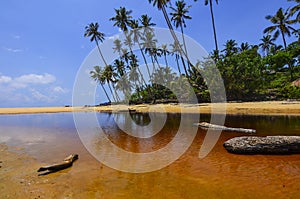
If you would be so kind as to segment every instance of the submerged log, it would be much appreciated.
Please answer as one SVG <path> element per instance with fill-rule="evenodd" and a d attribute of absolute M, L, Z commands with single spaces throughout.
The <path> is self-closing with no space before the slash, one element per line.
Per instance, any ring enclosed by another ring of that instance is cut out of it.
<path fill-rule="evenodd" d="M 51 173 L 54 172 L 65 169 L 72 166 L 73 162 L 77 160 L 78 159 L 78 155 L 77 154 L 73 154 L 65 158 L 63 162 L 58 164 L 48 165 L 49 166 L 40 167 L 38 170 L 38 172 L 45 171 L 47 171 Z"/>
<path fill-rule="evenodd" d="M 229 131 L 245 133 L 256 133 L 256 130 L 252 129 L 236 128 L 229 127 L 213 124 L 212 124 L 205 122 L 200 122 L 202 123 L 198 123 L 194 124 L 197 125 L 201 127 L 202 128 L 209 128 L 219 130 Z"/>
<path fill-rule="evenodd" d="M 300 154 L 300 136 L 270 136 L 262 137 L 250 136 L 248 137 L 245 136 L 241 137 L 236 137 L 229 140 L 224 143 L 223 145 L 228 152 L 238 154 L 275 154 L 273 155 L 280 154 Z"/>

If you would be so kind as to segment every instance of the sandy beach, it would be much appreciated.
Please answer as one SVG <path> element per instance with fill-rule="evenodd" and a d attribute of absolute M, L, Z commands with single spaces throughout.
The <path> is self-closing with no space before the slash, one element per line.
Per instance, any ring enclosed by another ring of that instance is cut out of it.
<path fill-rule="evenodd" d="M 214 113 L 225 113 L 222 108 L 226 106 L 226 114 L 258 115 L 300 115 L 300 101 L 267 101 L 265 102 L 245 102 L 241 103 L 235 102 L 225 103 L 217 103 L 213 104 L 211 103 L 189 104 L 164 104 L 148 105 L 150 104 L 132 105 L 129 106 L 125 105 L 114 105 L 110 106 L 90 107 L 43 107 L 21 108 L 0 108 L 0 114 L 24 114 L 47 113 L 72 112 L 88 112 L 92 111 L 103 112 L 121 112 L 129 110 L 127 109 L 133 110 L 137 112 L 157 112 L 180 113 L 197 113 L 210 114 L 213 106 L 214 108 Z"/>

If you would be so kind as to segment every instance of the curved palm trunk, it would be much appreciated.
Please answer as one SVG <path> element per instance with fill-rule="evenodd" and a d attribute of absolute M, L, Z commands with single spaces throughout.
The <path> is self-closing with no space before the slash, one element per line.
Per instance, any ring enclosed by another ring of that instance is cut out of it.
<path fill-rule="evenodd" d="M 170 32 L 172 36 L 176 43 L 177 42 L 179 44 L 180 44 L 180 43 L 174 31 L 173 27 L 169 18 L 167 12 L 164 5 L 163 7 L 162 5 L 162 11 L 165 19 L 169 28 Z M 180 47 L 179 53 L 181 57 L 182 63 L 184 67 L 186 75 L 186 77 L 189 77 L 188 74 L 187 69 L 186 71 L 186 66 L 184 61 L 183 56 L 184 55 L 188 61 L 189 65 L 190 63 L 190 62 L 187 55 L 186 54 L 181 48 L 180 45 L 179 45 L 179 49 Z M 188 78 L 188 81 L 190 81 L 189 78 Z"/>
<path fill-rule="evenodd" d="M 111 99 L 110 99 L 106 90 L 103 85 L 103 84 L 100 83 L 101 86 L 104 91 L 106 96 L 110 103 L 111 103 Z"/>
<path fill-rule="evenodd" d="M 183 42 L 185 53 L 186 57 L 188 57 L 188 54 L 186 46 L 185 38 L 182 24 L 180 24 L 181 31 Z M 190 66 L 191 68 L 191 64 L 188 59 L 188 69 L 191 70 L 191 69 Z"/>
<path fill-rule="evenodd" d="M 107 63 L 103 55 L 98 43 L 97 39 L 95 40 L 96 42 L 96 44 L 100 55 L 105 65 L 106 67 L 107 65 Z"/>
<path fill-rule="evenodd" d="M 144 53 L 139 42 L 140 41 L 137 41 L 140 51 L 142 55 L 144 61 L 147 68 L 147 72 L 148 72 L 149 79 L 151 79 L 150 68 L 149 70 L 148 62 L 147 61 Z"/>
<path fill-rule="evenodd" d="M 180 77 L 181 76 L 181 72 L 179 62 L 179 57 L 176 53 L 175 56 L 175 57 L 178 69 L 179 73 Z"/>
<path fill-rule="evenodd" d="M 108 81 L 108 86 L 110 90 L 112 96 L 115 102 L 117 102 L 117 101 L 113 93 L 110 83 Z"/>
<path fill-rule="evenodd" d="M 214 36 L 215 46 L 216 49 L 214 50 L 218 51 L 218 46 L 217 39 L 216 30 L 214 16 L 212 2 L 212 0 L 210 0 L 209 4 L 210 2 L 210 8 L 212 23 Z"/>

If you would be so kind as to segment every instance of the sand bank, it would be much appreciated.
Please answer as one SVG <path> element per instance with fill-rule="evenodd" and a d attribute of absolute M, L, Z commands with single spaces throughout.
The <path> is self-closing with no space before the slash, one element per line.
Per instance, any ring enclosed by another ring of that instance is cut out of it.
<path fill-rule="evenodd" d="M 214 113 L 225 113 L 222 108 L 226 108 L 226 114 L 232 114 L 255 115 L 300 115 L 300 101 L 269 101 L 265 102 L 246 102 L 240 103 L 236 102 L 226 103 L 217 103 L 215 104 L 211 103 L 189 104 L 162 104 L 152 105 L 146 104 L 126 106 L 127 105 L 100 106 L 102 107 L 45 107 L 23 108 L 0 108 L 0 114 L 22 114 L 45 113 L 72 112 L 88 112 L 92 111 L 105 112 L 119 112 L 126 111 L 129 109 L 133 110 L 137 112 L 158 112 L 181 113 L 197 113 L 210 114 L 213 106 L 214 108 Z"/>

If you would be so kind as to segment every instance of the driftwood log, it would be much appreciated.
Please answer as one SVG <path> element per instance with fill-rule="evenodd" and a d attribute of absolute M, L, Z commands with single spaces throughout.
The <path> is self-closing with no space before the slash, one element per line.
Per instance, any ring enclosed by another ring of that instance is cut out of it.
<path fill-rule="evenodd" d="M 202 128 L 207 128 L 205 129 L 209 128 L 219 130 L 230 131 L 234 132 L 249 133 L 256 133 L 256 130 L 252 129 L 239 128 L 235 128 L 229 127 L 213 124 L 212 124 L 205 122 L 200 122 L 202 123 L 197 123 L 194 125 L 200 126 Z"/>
<path fill-rule="evenodd" d="M 62 163 L 55 164 L 42 167 L 41 166 L 38 170 L 38 172 L 45 171 L 49 171 L 46 174 L 54 172 L 65 169 L 72 166 L 74 161 L 76 161 L 78 159 L 78 155 L 77 154 L 73 154 L 69 156 L 64 159 Z"/>
<path fill-rule="evenodd" d="M 228 152 L 238 154 L 275 154 L 273 155 L 280 154 L 300 154 L 300 136 L 270 136 L 262 137 L 250 136 L 248 137 L 245 136 L 241 137 L 236 137 L 229 140 L 224 143 L 223 145 Z"/>

